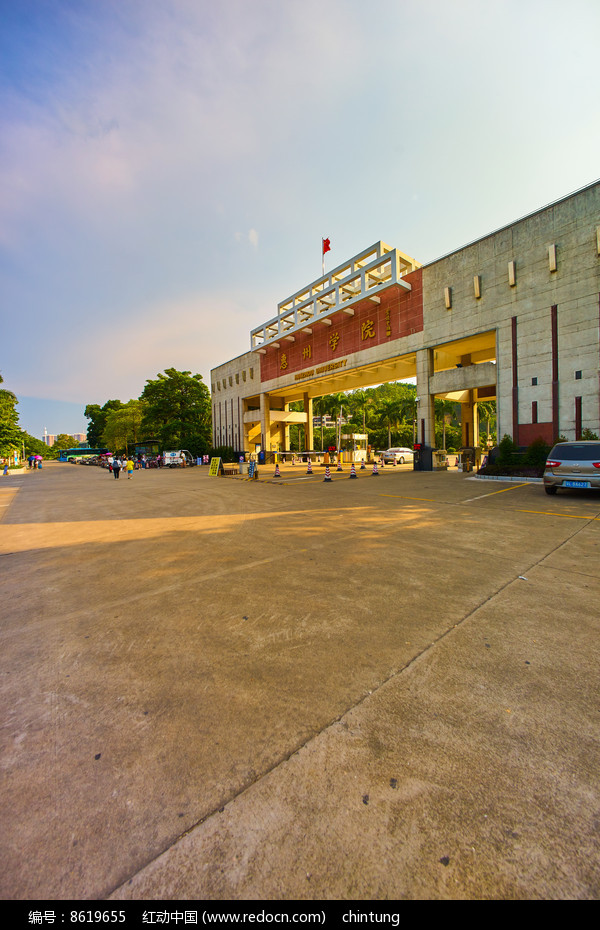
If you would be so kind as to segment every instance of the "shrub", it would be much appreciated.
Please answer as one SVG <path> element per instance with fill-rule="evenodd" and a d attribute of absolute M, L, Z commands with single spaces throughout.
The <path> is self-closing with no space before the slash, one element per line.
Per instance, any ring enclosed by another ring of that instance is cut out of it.
<path fill-rule="evenodd" d="M 236 454 L 233 448 L 228 446 L 221 446 L 219 447 L 211 448 L 209 454 L 209 458 L 221 458 L 224 463 L 234 463 L 237 461 Z"/>
<path fill-rule="evenodd" d="M 516 455 L 518 454 L 518 447 L 513 441 L 511 435 L 505 434 L 499 444 L 498 449 L 498 455 L 496 459 L 495 464 L 500 468 L 512 469 L 517 463 Z"/>
<path fill-rule="evenodd" d="M 541 477 L 550 448 L 546 442 L 540 437 L 533 441 L 524 452 L 520 450 L 509 435 L 505 435 L 501 441 L 497 450 L 489 456 L 487 465 L 480 469 L 480 474 L 531 477 Z"/>
<path fill-rule="evenodd" d="M 550 449 L 547 443 L 540 437 L 532 442 L 528 447 L 524 456 L 523 461 L 524 466 L 539 470 L 539 476 L 542 475 Z"/>

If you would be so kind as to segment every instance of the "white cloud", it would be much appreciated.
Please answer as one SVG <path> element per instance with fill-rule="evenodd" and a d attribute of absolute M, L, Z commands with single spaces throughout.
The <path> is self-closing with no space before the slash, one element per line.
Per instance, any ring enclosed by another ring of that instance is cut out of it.
<path fill-rule="evenodd" d="M 21 63 L 18 81 L 1 88 L 3 141 L 0 146 L 0 243 L 6 251 L 1 284 L 10 312 L 3 348 L 20 393 L 77 399 L 138 396 L 145 380 L 170 365 L 209 374 L 210 368 L 247 349 L 250 329 L 274 315 L 276 303 L 319 275 L 321 235 L 333 239 L 336 264 L 380 237 L 424 261 L 593 179 L 600 136 L 592 95 L 595 87 L 597 7 L 572 0 L 571 14 L 581 20 L 576 43 L 564 30 L 562 9 L 552 2 L 485 4 L 471 0 L 409 4 L 379 0 L 369 5 L 353 0 L 170 0 L 118 0 L 52 4 L 52 40 Z M 569 133 L 555 133 L 559 112 L 569 114 Z"/>

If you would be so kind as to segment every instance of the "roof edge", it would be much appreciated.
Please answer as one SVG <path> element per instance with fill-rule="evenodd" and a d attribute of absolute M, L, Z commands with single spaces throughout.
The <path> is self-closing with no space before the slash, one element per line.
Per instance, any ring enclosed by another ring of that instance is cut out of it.
<path fill-rule="evenodd" d="M 519 223 L 560 204 L 597 186 L 600 185 L 600 178 L 593 182 L 541 207 L 510 222 L 488 233 L 474 239 L 457 248 L 445 253 L 429 262 L 424 263 L 422 267 L 425 269 L 458 253 L 503 231 L 511 228 Z"/>

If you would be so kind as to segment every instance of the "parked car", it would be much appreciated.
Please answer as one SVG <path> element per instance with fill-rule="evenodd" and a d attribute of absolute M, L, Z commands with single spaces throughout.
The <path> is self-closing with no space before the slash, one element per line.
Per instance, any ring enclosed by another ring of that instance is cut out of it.
<path fill-rule="evenodd" d="M 393 463 L 395 460 L 397 464 L 405 464 L 405 462 L 413 462 L 414 454 L 412 450 L 406 447 L 393 447 L 381 453 L 382 458 L 384 463 Z"/>
<path fill-rule="evenodd" d="M 555 494 L 559 488 L 580 489 L 600 489 L 600 441 L 582 441 L 573 442 L 562 442 L 554 446 L 550 453 L 546 462 L 543 478 L 544 488 L 547 494 Z"/>

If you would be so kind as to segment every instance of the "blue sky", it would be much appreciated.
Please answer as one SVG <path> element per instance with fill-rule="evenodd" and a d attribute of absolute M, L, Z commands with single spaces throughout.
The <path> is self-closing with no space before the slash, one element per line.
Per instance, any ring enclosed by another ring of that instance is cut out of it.
<path fill-rule="evenodd" d="M 599 176 L 600 128 L 597 88 L 600 3 L 589 0 L 415 0 L 141 0 L 0 0 L 0 373 L 20 399 L 20 426 L 33 434 L 85 431 L 84 405 L 139 396 L 147 379 L 172 366 L 209 377 L 211 368 L 249 349 L 249 331 L 275 314 L 278 302 L 321 274 L 321 237 L 330 237 L 329 268 L 380 238 L 425 263 L 595 180 Z"/>

